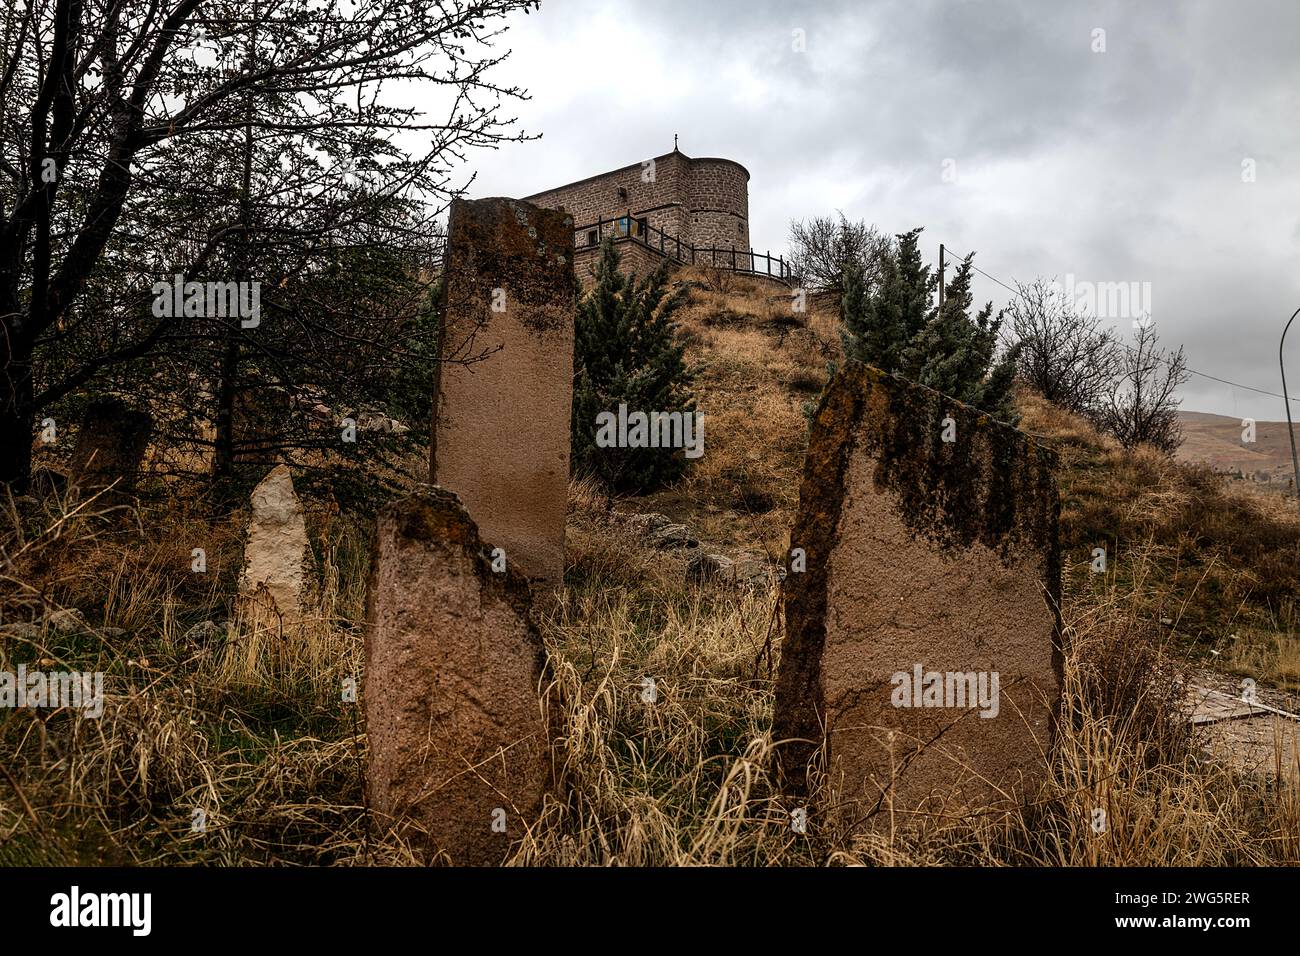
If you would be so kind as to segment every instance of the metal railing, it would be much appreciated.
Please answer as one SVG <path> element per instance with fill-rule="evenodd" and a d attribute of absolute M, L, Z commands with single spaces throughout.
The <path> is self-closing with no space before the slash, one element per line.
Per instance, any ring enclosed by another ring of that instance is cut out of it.
<path fill-rule="evenodd" d="M 632 240 L 647 248 L 684 265 L 693 265 L 722 269 L 748 275 L 764 275 L 788 284 L 792 278 L 790 266 L 781 255 L 772 257 L 769 250 L 765 253 L 731 247 L 699 246 L 681 241 L 680 237 L 671 235 L 652 225 L 643 217 L 625 215 L 608 219 L 598 218 L 597 223 L 575 227 L 575 249 L 582 249 L 597 246 L 607 238 Z"/>

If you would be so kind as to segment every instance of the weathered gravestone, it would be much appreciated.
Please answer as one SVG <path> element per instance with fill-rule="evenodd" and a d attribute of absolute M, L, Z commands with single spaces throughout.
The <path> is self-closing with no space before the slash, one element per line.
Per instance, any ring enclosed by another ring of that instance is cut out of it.
<path fill-rule="evenodd" d="M 794 741 L 779 748 L 781 777 L 795 799 L 810 792 L 810 763 L 817 768 L 840 822 L 860 823 L 878 811 L 912 812 L 987 806 L 1031 789 L 1043 779 L 1062 677 L 1059 609 L 1058 494 L 1053 473 L 1055 456 L 1017 430 L 932 391 L 851 361 L 830 384 L 814 420 L 791 546 L 805 551 L 806 571 L 795 562 L 783 585 L 786 629 L 775 700 L 774 739 Z"/>
<path fill-rule="evenodd" d="M 575 307 L 572 224 L 563 214 L 505 198 L 452 202 L 445 272 L 441 356 L 430 458 L 431 481 L 456 493 L 483 534 L 540 589 L 557 586 L 562 580 L 569 461 Z"/>
<path fill-rule="evenodd" d="M 251 493 L 252 514 L 245 551 L 245 563 L 239 583 L 241 605 L 246 619 L 256 627 L 267 627 L 273 630 L 298 624 L 303 616 L 303 599 L 309 587 L 307 564 L 311 553 L 302 505 L 295 492 L 289 467 L 283 464 L 274 467 Z"/>
<path fill-rule="evenodd" d="M 114 492 L 127 492 L 140 472 L 152 429 L 152 419 L 148 412 L 132 409 L 121 399 L 108 397 L 94 400 L 86 408 L 69 466 L 72 483 L 85 490 L 92 491 L 113 485 Z"/>
<path fill-rule="evenodd" d="M 393 827 L 430 857 L 457 865 L 502 864 L 538 812 L 549 777 L 548 742 L 538 697 L 545 666 L 541 639 L 531 619 L 529 584 L 517 570 L 493 571 L 490 547 L 481 541 L 476 526 L 452 493 L 435 487 L 389 506 L 379 516 L 368 597 L 364 699 L 369 741 L 369 765 L 366 779 L 370 805 L 380 826 Z"/>

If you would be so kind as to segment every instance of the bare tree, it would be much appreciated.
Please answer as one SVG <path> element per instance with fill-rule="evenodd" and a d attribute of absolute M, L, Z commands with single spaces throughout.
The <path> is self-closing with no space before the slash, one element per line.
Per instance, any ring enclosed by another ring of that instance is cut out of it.
<path fill-rule="evenodd" d="M 1058 407 L 1095 419 L 1110 395 L 1119 367 L 1119 347 L 1111 331 L 1102 328 L 1099 318 L 1078 311 L 1057 284 L 1040 278 L 1029 284 L 1019 284 L 1019 296 L 1009 304 L 1009 340 L 1020 345 L 1017 373 L 1019 379 Z"/>
<path fill-rule="evenodd" d="M 890 237 L 861 221 L 849 222 L 841 211 L 837 219 L 828 216 L 792 221 L 790 229 L 791 267 L 797 282 L 812 294 L 838 305 L 844 294 L 844 276 L 846 267 L 851 263 L 859 263 L 868 288 L 874 288 L 880 279 L 882 258 L 890 248 Z"/>
<path fill-rule="evenodd" d="M 1189 379 L 1182 347 L 1170 354 L 1158 348 L 1158 336 L 1149 318 L 1138 323 L 1133 347 L 1124 349 L 1120 355 L 1118 380 L 1101 413 L 1101 425 L 1126 448 L 1149 444 L 1171 455 L 1181 444 L 1181 428 L 1177 416 L 1179 402 L 1174 393 Z"/>
<path fill-rule="evenodd" d="M 251 199 L 279 185 L 290 200 L 344 195 L 356 165 L 382 172 L 388 195 L 447 196 L 452 170 L 467 149 L 517 137 L 499 111 L 501 99 L 526 94 L 494 83 L 490 69 L 506 55 L 494 46 L 505 15 L 537 6 L 532 0 L 32 0 L 0 12 L 0 480 L 22 489 L 29 481 L 35 418 L 41 409 L 83 389 L 107 369 L 154 353 L 165 344 L 180 350 L 196 332 L 188 324 L 150 313 L 150 288 L 171 273 L 200 274 L 219 264 L 241 280 L 250 238 L 267 226 Z M 357 222 L 336 204 L 324 212 L 299 201 L 301 216 L 276 215 L 274 242 L 298 247 L 346 242 L 337 225 Z M 439 113 L 431 118 L 404 102 L 390 106 L 385 87 L 422 83 Z M 277 147 L 292 157 L 292 177 L 254 182 L 260 157 Z M 405 131 L 430 143 L 422 155 L 408 156 L 395 138 Z M 161 196 L 183 217 L 157 215 Z M 229 366 L 219 377 L 224 384 L 237 380 Z"/>

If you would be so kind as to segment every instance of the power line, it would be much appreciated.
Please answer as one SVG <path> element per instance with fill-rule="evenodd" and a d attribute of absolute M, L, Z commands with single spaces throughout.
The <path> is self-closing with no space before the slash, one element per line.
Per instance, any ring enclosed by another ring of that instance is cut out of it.
<path fill-rule="evenodd" d="M 1190 374 L 1214 381 L 1260 394 L 1289 401 L 1286 397 L 1281 394 L 1236 382 L 1194 369 L 1185 365 L 1183 370 Z M 1012 287 L 996 277 L 986 272 L 970 261 L 970 268 L 1028 302 L 1031 302 L 1020 290 Z M 1137 349 L 1115 338 L 1116 343 L 1130 352 L 1137 354 Z M 1172 366 L 1170 360 L 1164 359 L 1164 364 Z M 1290 402 L 1300 402 L 1300 398 L 1289 399 Z M 971 256 L 962 256 L 963 260 L 969 261 Z M 955 252 L 951 247 L 945 244 L 945 248 Z"/>

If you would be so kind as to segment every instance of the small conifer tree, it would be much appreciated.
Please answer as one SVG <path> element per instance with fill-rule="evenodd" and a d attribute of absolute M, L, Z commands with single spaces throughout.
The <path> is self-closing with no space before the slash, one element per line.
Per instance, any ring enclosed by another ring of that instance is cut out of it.
<path fill-rule="evenodd" d="M 897 246 L 884 254 L 879 284 L 870 288 L 860 267 L 851 266 L 845 278 L 845 293 L 841 307 L 841 338 L 846 356 L 901 375 L 1013 424 L 1018 417 L 1012 401 L 1017 350 L 1014 346 L 998 357 L 998 339 L 1004 313 L 994 315 L 991 302 L 972 317 L 971 259 L 960 262 L 946 285 L 942 309 L 931 302 L 939 280 L 923 262 L 919 247 L 920 228 L 897 236 Z"/>
<path fill-rule="evenodd" d="M 630 412 L 695 412 L 682 346 L 675 340 L 673 316 L 684 301 L 684 290 L 670 292 L 667 261 L 647 277 L 627 277 L 619 271 L 620 256 L 608 240 L 601 249 L 592 287 L 580 304 L 575 325 L 574 381 L 571 466 L 573 473 L 594 475 L 612 491 L 645 492 L 682 476 L 687 462 L 681 449 L 606 447 L 597 445 L 597 416 L 604 411 L 617 415 L 621 404 Z"/>

